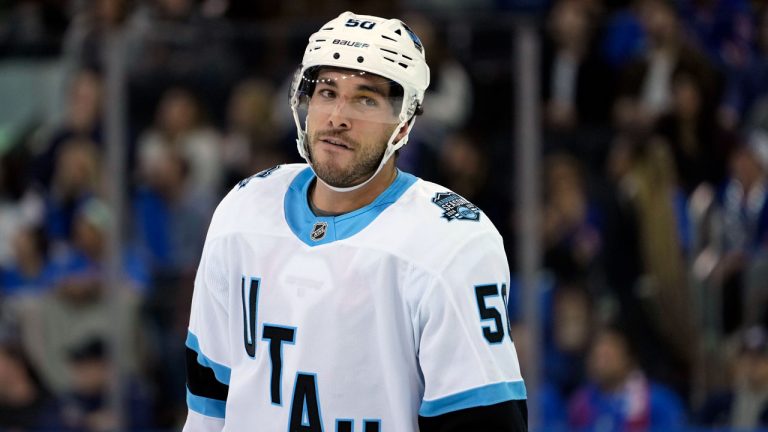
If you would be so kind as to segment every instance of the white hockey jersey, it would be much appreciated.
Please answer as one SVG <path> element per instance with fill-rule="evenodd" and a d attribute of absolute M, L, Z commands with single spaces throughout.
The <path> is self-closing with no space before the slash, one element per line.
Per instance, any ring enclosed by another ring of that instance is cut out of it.
<path fill-rule="evenodd" d="M 336 217 L 316 217 L 308 205 L 307 193 L 315 173 L 305 164 L 278 166 L 240 182 L 219 205 L 211 223 L 195 283 L 187 344 L 188 360 L 188 416 L 184 431 L 239 431 L 418 432 L 418 418 L 527 398 L 510 332 L 506 304 L 509 270 L 500 234 L 484 214 L 467 200 L 436 184 L 400 171 L 392 185 L 368 206 Z"/>

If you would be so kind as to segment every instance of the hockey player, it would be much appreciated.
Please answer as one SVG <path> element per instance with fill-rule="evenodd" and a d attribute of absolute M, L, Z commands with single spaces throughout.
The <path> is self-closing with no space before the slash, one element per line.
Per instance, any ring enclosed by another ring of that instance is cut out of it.
<path fill-rule="evenodd" d="M 312 35 L 292 85 L 291 104 L 298 131 L 298 151 L 308 163 L 274 167 L 242 181 L 221 201 L 210 226 L 196 279 L 187 341 L 188 408 L 185 431 L 336 432 L 522 431 L 527 429 L 526 393 L 509 327 L 506 304 L 509 271 L 500 235 L 484 214 L 469 201 L 442 187 L 396 169 L 397 150 L 406 144 L 431 76 L 419 38 L 401 21 L 345 12 Z"/>

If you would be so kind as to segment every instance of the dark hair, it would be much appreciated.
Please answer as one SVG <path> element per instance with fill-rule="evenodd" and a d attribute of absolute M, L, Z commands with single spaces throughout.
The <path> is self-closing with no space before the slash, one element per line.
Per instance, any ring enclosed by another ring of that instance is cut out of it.
<path fill-rule="evenodd" d="M 631 338 L 627 324 L 619 319 L 615 319 L 607 323 L 599 329 L 598 333 L 614 335 L 620 339 L 627 355 L 634 362 L 639 362 L 639 353 Z"/>

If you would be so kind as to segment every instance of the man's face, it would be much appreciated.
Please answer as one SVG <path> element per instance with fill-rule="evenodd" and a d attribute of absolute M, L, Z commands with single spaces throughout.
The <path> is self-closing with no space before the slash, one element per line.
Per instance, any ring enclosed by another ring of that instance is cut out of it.
<path fill-rule="evenodd" d="M 386 145 L 398 122 L 396 111 L 399 112 L 399 107 L 393 107 L 389 94 L 390 88 L 388 80 L 373 74 L 337 69 L 324 69 L 319 72 L 316 85 L 308 106 L 307 125 L 307 135 L 310 159 L 317 175 L 326 183 L 335 187 L 350 187 L 361 183 L 369 178 L 376 170 L 386 149 Z"/>
<path fill-rule="evenodd" d="M 601 387 L 610 388 L 617 386 L 624 381 L 633 368 L 631 359 L 625 342 L 622 337 L 610 331 L 606 331 L 601 333 L 597 336 L 588 358 L 590 375 Z"/>

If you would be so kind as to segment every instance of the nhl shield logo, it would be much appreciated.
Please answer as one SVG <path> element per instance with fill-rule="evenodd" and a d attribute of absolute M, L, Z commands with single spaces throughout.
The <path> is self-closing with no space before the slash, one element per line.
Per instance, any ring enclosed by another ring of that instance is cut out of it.
<path fill-rule="evenodd" d="M 319 241 L 323 239 L 326 235 L 328 223 L 324 222 L 315 222 L 314 226 L 310 235 L 311 240 L 315 241 Z"/>

